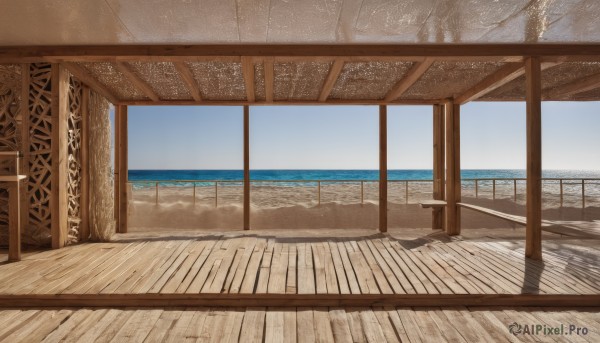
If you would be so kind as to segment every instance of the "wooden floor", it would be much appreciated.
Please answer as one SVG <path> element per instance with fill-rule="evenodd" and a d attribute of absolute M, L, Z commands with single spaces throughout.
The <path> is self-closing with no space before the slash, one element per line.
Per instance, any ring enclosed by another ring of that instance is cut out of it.
<path fill-rule="evenodd" d="M 311 307 L 293 308 L 275 308 L 256 307 L 252 308 L 190 308 L 141 309 L 137 308 L 113 309 L 109 308 L 4 310 L 0 311 L 0 342 L 109 342 L 355 342 L 565 342 L 600 342 L 600 313 L 597 308 L 574 309 L 568 310 L 531 308 L 495 309 L 465 308 L 397 308 L 391 307 L 343 308 Z M 588 331 L 586 335 L 546 335 L 542 333 L 513 335 L 508 330 L 512 323 L 559 328 L 562 323 L 566 334 L 571 324 Z"/>
<path fill-rule="evenodd" d="M 254 234 L 200 235 L 189 237 L 122 238 L 114 242 L 82 244 L 63 249 L 30 254 L 20 262 L 0 264 L 0 297 L 5 304 L 21 305 L 20 300 L 61 300 L 63 305 L 82 306 L 97 304 L 76 302 L 104 298 L 106 305 L 139 306 L 170 295 L 181 302 L 153 303 L 157 306 L 186 304 L 191 299 L 201 299 L 197 304 L 206 304 L 207 299 L 232 300 L 227 305 L 243 300 L 243 307 L 258 304 L 273 306 L 288 302 L 289 306 L 391 304 L 390 300 L 399 299 L 396 305 L 415 306 L 428 303 L 438 305 L 494 305 L 498 304 L 529 305 L 538 303 L 520 302 L 494 302 L 497 297 L 535 295 L 588 296 L 579 303 L 600 300 L 600 244 L 588 244 L 584 252 L 563 252 L 563 248 L 544 250 L 544 263 L 524 259 L 521 243 L 502 239 L 448 240 L 446 236 L 426 236 L 403 240 L 388 235 L 374 234 L 350 237 L 277 237 Z M 552 298 L 556 305 L 577 304 L 573 297 L 564 299 Z M 328 299 L 336 300 L 328 303 L 320 302 Z"/>

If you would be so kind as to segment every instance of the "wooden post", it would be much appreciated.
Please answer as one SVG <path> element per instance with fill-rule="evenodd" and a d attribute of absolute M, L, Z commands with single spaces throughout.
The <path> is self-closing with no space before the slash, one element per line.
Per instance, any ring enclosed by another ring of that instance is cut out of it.
<path fill-rule="evenodd" d="M 116 231 L 119 232 L 120 228 L 120 219 L 119 221 L 120 211 L 119 207 L 120 205 L 120 163 L 120 128 L 119 121 L 121 106 L 115 106 L 114 111 L 114 162 L 113 160 L 114 168 L 114 177 L 113 181 L 114 191 L 114 215 L 116 226 Z"/>
<path fill-rule="evenodd" d="M 387 232 L 387 158 L 387 106 L 381 105 L 379 108 L 379 228 L 380 232 Z"/>
<path fill-rule="evenodd" d="M 493 184 L 493 200 L 497 199 L 496 198 L 496 179 L 494 179 L 492 180 Z"/>
<path fill-rule="evenodd" d="M 541 70 L 540 59 L 537 57 L 531 57 L 526 59 L 525 63 L 526 75 L 526 122 L 527 144 L 527 214 L 526 237 L 526 247 L 525 252 L 527 257 L 537 260 L 542 260 L 541 234 L 542 216 L 542 190 L 541 179 L 542 171 L 541 108 Z"/>
<path fill-rule="evenodd" d="M 445 105 L 446 145 L 446 199 L 447 203 L 446 216 L 446 231 L 448 235 L 456 235 L 460 234 L 460 208 L 456 205 L 461 199 L 461 186 L 460 163 L 460 105 L 450 102 Z"/>
<path fill-rule="evenodd" d="M 513 181 L 514 198 L 514 200 L 515 204 L 517 201 L 517 181 L 515 178 Z"/>
<path fill-rule="evenodd" d="M 14 182 L 10 182 L 8 188 L 9 197 L 8 202 L 8 232 L 9 246 L 8 261 L 19 261 L 21 258 L 21 226 L 22 224 L 20 214 L 21 199 L 20 198 L 20 182 L 17 178 Z M 20 175 L 20 153 L 17 151 L 12 169 L 14 175 Z"/>
<path fill-rule="evenodd" d="M 29 62 L 21 65 L 22 84 L 21 91 L 21 139 L 22 155 L 20 168 L 20 172 L 24 175 L 29 176 L 30 150 L 30 111 L 29 102 L 31 74 L 30 67 L 31 69 Z M 29 223 L 29 210 L 31 205 L 29 195 L 29 183 L 28 178 L 20 182 L 21 188 L 21 223 L 25 228 Z"/>
<path fill-rule="evenodd" d="M 250 228 L 250 164 L 249 137 L 249 106 L 245 105 L 243 110 L 244 112 L 244 124 L 243 131 L 244 141 L 243 145 L 244 155 L 244 191 L 243 214 L 243 230 L 249 230 Z"/>
<path fill-rule="evenodd" d="M 127 106 L 119 105 L 119 115 L 118 119 L 119 125 L 119 181 L 119 233 L 127 233 L 128 225 L 128 194 L 127 190 L 128 174 L 128 110 Z"/>
<path fill-rule="evenodd" d="M 81 110 L 81 192 L 80 198 L 81 218 L 79 236 L 80 241 L 87 241 L 90 235 L 89 224 L 89 174 L 89 101 L 90 91 L 88 87 L 83 87 Z"/>
<path fill-rule="evenodd" d="M 51 166 L 51 196 L 50 200 L 51 216 L 52 249 L 62 248 L 66 244 L 68 237 L 68 161 L 67 157 L 68 153 L 68 94 L 69 80 L 67 71 L 59 64 L 55 63 L 51 68 L 52 77 L 51 84 L 52 99 L 51 110 L 52 131 L 51 150 L 52 159 Z"/>
<path fill-rule="evenodd" d="M 444 200 L 445 191 L 445 155 L 444 157 L 445 147 L 443 105 L 434 105 L 433 108 L 433 200 Z M 444 223 L 445 209 L 443 208 L 439 211 L 432 211 L 432 229 L 443 229 Z"/>

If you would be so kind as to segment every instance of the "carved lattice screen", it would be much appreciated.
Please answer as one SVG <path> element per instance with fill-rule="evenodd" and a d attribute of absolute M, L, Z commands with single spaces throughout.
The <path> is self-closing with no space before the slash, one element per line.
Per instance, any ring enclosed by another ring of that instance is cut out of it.
<path fill-rule="evenodd" d="M 45 63 L 30 64 L 29 103 L 29 133 L 28 152 L 29 160 L 27 197 L 29 201 L 29 221 L 28 225 L 31 229 L 35 242 L 40 245 L 46 245 L 50 243 L 51 227 L 51 212 L 50 208 L 51 186 L 51 174 L 52 158 L 51 153 L 52 131 L 51 104 L 51 64 Z"/>

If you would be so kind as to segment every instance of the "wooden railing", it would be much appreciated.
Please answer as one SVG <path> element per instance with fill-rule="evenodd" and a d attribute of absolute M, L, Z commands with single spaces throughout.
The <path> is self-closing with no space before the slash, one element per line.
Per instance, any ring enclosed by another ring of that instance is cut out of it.
<path fill-rule="evenodd" d="M 193 204 L 196 204 L 197 198 L 196 193 L 197 187 L 214 187 L 214 206 L 219 207 L 219 186 L 224 185 L 243 185 L 243 180 L 139 180 L 133 181 L 129 180 L 129 185 L 139 185 L 155 188 L 155 203 L 159 204 L 159 186 L 162 184 L 178 185 L 174 187 L 188 186 L 192 188 L 192 198 Z M 266 185 L 273 184 L 273 186 L 306 184 L 316 186 L 316 193 L 317 203 L 321 205 L 321 193 L 322 185 L 329 184 L 360 184 L 360 203 L 364 205 L 365 197 L 365 183 L 377 183 L 377 180 L 252 180 L 251 184 L 259 184 Z M 512 184 L 513 193 L 512 197 L 515 202 L 518 200 L 518 183 L 522 182 L 526 182 L 526 178 L 469 178 L 461 180 L 463 189 L 470 184 L 474 184 L 475 198 L 480 198 L 481 188 L 490 185 L 491 189 L 492 197 L 495 200 L 497 196 L 497 187 L 501 184 Z M 558 184 L 559 190 L 560 206 L 563 207 L 565 194 L 564 189 L 564 185 L 581 185 L 581 204 L 584 209 L 586 206 L 586 185 L 600 185 L 600 179 L 596 178 L 543 178 L 542 183 L 554 182 Z M 433 188 L 433 180 L 414 180 L 388 180 L 389 184 L 400 183 L 404 184 L 404 202 L 408 205 L 411 194 L 410 189 L 410 185 L 416 183 L 431 183 Z"/>

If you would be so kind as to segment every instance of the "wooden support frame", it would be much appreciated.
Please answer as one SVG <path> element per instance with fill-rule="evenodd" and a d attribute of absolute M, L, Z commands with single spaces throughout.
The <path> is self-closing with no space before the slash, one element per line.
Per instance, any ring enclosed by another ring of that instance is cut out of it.
<path fill-rule="evenodd" d="M 318 100 L 320 102 L 326 101 L 329 95 L 333 89 L 345 64 L 345 59 L 336 59 L 333 63 L 325 80 L 320 93 Z"/>
<path fill-rule="evenodd" d="M 255 85 L 254 87 L 255 79 L 255 73 L 254 60 L 250 57 L 242 57 L 242 69 L 245 86 L 246 92 L 247 101 L 251 103 L 255 101 Z"/>
<path fill-rule="evenodd" d="M 89 201 L 90 197 L 89 188 L 90 177 L 89 160 L 89 106 L 90 90 L 88 87 L 84 86 L 82 90 L 81 115 L 81 190 L 80 199 L 81 219 L 79 233 L 79 240 L 84 242 L 88 240 L 90 236 L 89 217 Z"/>
<path fill-rule="evenodd" d="M 119 233 L 127 233 L 128 229 L 128 149 L 128 110 L 127 106 L 120 105 L 119 115 L 118 119 L 119 125 L 119 169 L 119 180 L 118 178 L 119 186 Z"/>
<path fill-rule="evenodd" d="M 444 105 L 445 110 L 446 158 L 446 202 L 447 202 L 445 227 L 448 235 L 459 235 L 461 230 L 460 209 L 457 205 L 461 200 L 461 184 L 460 161 L 460 105 L 453 102 L 449 102 Z"/>
<path fill-rule="evenodd" d="M 413 84 L 417 82 L 421 77 L 429 68 L 435 60 L 431 58 L 427 58 L 420 62 L 416 62 L 414 65 L 400 81 L 395 85 L 392 88 L 385 97 L 385 101 L 393 101 L 397 99 L 410 88 Z"/>
<path fill-rule="evenodd" d="M 235 44 L 171 45 L 145 44 L 131 45 L 34 46 L 10 46 L 0 47 L 0 63 L 23 63 L 45 61 L 103 61 L 120 59 L 125 60 L 175 60 L 183 58 L 196 58 L 200 56 L 225 57 L 253 56 L 310 57 L 324 56 L 335 57 L 402 57 L 410 59 L 417 59 L 421 57 L 451 58 L 470 57 L 480 57 L 499 58 L 503 60 L 525 56 L 538 56 L 562 58 L 569 57 L 600 57 L 600 45 L 591 43 L 573 44 L 556 43 L 540 44 L 504 44 L 447 44 L 442 44 L 275 44 Z"/>
<path fill-rule="evenodd" d="M 600 88 L 600 73 L 598 74 L 590 75 L 557 87 L 551 90 L 545 95 L 549 98 L 568 97 L 580 93 Z"/>
<path fill-rule="evenodd" d="M 250 230 L 250 158 L 249 135 L 249 106 L 243 106 L 243 137 L 244 145 L 243 149 L 244 153 L 244 186 L 243 193 L 244 191 L 243 202 L 243 230 Z"/>
<path fill-rule="evenodd" d="M 379 108 L 379 232 L 387 232 L 388 228 L 387 215 L 388 200 L 387 159 L 387 106 L 381 105 Z"/>
<path fill-rule="evenodd" d="M 524 74 L 525 71 L 522 63 L 510 63 L 490 75 L 474 86 L 455 98 L 455 102 L 459 104 L 463 104 L 477 99 L 506 84 Z"/>
<path fill-rule="evenodd" d="M 179 75 L 186 86 L 192 97 L 194 101 L 201 102 L 202 100 L 201 92 L 197 82 L 194 77 L 192 72 L 184 62 L 177 61 L 172 63 L 173 64 Z"/>
<path fill-rule="evenodd" d="M 445 200 L 445 141 L 444 118 L 444 105 L 441 104 L 433 106 L 433 200 Z M 444 230 L 444 225 L 445 209 L 443 206 L 441 209 L 432 211 L 432 229 Z"/>
<path fill-rule="evenodd" d="M 274 63 L 272 58 L 268 58 L 263 61 L 264 71 L 264 75 L 265 99 L 267 103 L 272 103 L 274 99 Z"/>
<path fill-rule="evenodd" d="M 84 68 L 75 63 L 66 62 L 61 64 L 70 71 L 76 78 L 112 103 L 115 104 L 119 102 L 118 98 L 105 86 L 96 79 L 89 74 Z"/>
<path fill-rule="evenodd" d="M 50 200 L 51 216 L 51 240 L 53 249 L 61 248 L 66 245 L 68 238 L 68 168 L 68 104 L 69 77 L 66 69 L 59 64 L 52 64 L 51 69 L 51 102 L 51 114 L 52 128 L 51 151 L 52 156 L 51 169 L 51 196 Z"/>
<path fill-rule="evenodd" d="M 136 74 L 126 62 L 121 61 L 117 61 L 116 66 L 119 71 L 126 76 L 127 79 L 139 90 L 147 97 L 153 101 L 158 101 L 161 99 L 152 88 L 150 85 L 149 85 Z"/>
<path fill-rule="evenodd" d="M 542 228 L 542 137 L 541 122 L 542 118 L 541 111 L 541 65 L 540 58 L 536 57 L 532 57 L 525 60 L 526 82 L 526 123 L 527 145 L 527 191 L 526 205 L 527 211 L 526 242 L 525 251 L 526 257 L 536 260 L 542 260 L 541 232 Z"/>

